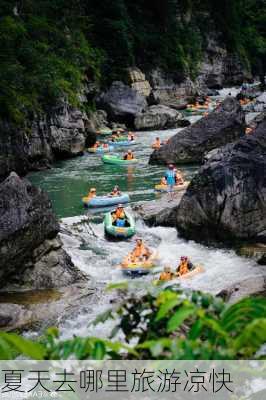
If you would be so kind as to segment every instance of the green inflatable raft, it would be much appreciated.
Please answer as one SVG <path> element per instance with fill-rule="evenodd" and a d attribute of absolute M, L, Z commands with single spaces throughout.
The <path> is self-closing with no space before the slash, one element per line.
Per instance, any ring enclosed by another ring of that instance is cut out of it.
<path fill-rule="evenodd" d="M 125 212 L 126 217 L 124 226 L 119 226 L 113 225 L 113 223 L 112 212 L 108 212 L 105 216 L 104 220 L 104 224 L 105 232 L 108 235 L 117 238 L 127 238 L 132 237 L 135 233 L 136 231 L 134 218 L 129 214 Z"/>
<path fill-rule="evenodd" d="M 127 160 L 122 159 L 122 158 L 117 155 L 104 155 L 102 158 L 103 163 L 108 164 L 119 165 L 124 166 L 133 165 L 137 163 L 138 161 L 137 159 Z"/>

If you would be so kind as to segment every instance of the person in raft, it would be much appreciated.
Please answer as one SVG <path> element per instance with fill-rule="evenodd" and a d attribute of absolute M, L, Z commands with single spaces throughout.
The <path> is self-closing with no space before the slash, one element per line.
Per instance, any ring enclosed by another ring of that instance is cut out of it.
<path fill-rule="evenodd" d="M 156 137 L 155 141 L 152 145 L 152 148 L 156 149 L 160 149 L 161 145 L 161 142 L 159 137 Z"/>
<path fill-rule="evenodd" d="M 168 167 L 168 168 L 165 174 L 165 178 L 167 183 L 169 196 L 169 200 L 167 201 L 172 201 L 174 198 L 174 187 L 176 184 L 176 172 L 173 164 L 169 164 Z"/>
<path fill-rule="evenodd" d="M 175 184 L 176 186 L 181 185 L 185 184 L 184 183 L 184 181 L 182 175 L 180 171 L 176 169 L 174 169 L 175 173 Z"/>
<path fill-rule="evenodd" d="M 173 279 L 174 278 L 174 274 L 171 270 L 171 267 L 169 266 L 165 266 L 163 271 L 161 273 L 159 279 L 161 281 L 169 281 Z"/>
<path fill-rule="evenodd" d="M 120 196 L 121 194 L 121 193 L 120 189 L 118 185 L 115 185 L 111 193 L 110 192 L 110 196 Z"/>
<path fill-rule="evenodd" d="M 135 158 L 133 153 L 132 150 L 128 150 L 127 152 L 123 157 L 124 160 L 133 160 Z"/>
<path fill-rule="evenodd" d="M 180 258 L 180 262 L 176 270 L 176 274 L 177 276 L 181 276 L 186 274 L 192 270 L 193 269 L 193 265 L 187 256 L 183 256 Z"/>
<path fill-rule="evenodd" d="M 160 182 L 160 185 L 165 186 L 167 186 L 167 181 L 165 177 L 163 177 Z"/>
<path fill-rule="evenodd" d="M 96 197 L 96 190 L 95 188 L 91 188 L 89 191 L 88 195 L 87 196 L 87 201 L 92 199 L 92 198 Z"/>
<path fill-rule="evenodd" d="M 100 142 L 98 141 L 97 140 L 93 146 L 94 149 L 96 149 L 100 146 Z"/>
<path fill-rule="evenodd" d="M 135 137 L 133 133 L 132 132 L 128 132 L 128 141 L 134 141 L 135 139 Z"/>
<path fill-rule="evenodd" d="M 130 255 L 130 261 L 133 262 L 141 261 L 146 260 L 150 257 L 152 253 L 149 248 L 145 246 L 142 239 L 141 238 L 137 238 L 136 241 L 136 245 Z"/>
<path fill-rule="evenodd" d="M 123 206 L 122 204 L 119 204 L 115 211 L 112 213 L 113 225 L 120 227 L 124 227 L 126 222 L 126 217 Z"/>

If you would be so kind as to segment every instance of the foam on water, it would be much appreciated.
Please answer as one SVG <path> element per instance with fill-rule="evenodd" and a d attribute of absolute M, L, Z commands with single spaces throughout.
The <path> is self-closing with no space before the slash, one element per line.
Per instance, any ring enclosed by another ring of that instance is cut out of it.
<path fill-rule="evenodd" d="M 62 224 L 62 230 L 66 233 L 61 234 L 64 245 L 76 265 L 91 277 L 91 285 L 97 289 L 93 309 L 89 314 L 81 312 L 73 319 L 64 323 L 61 327 L 63 338 L 73 334 L 86 335 L 90 334 L 104 337 L 109 335 L 114 323 L 110 321 L 95 327 L 88 328 L 88 324 L 100 313 L 111 307 L 110 301 L 114 295 L 105 291 L 105 287 L 109 284 L 126 280 L 151 283 L 155 276 L 149 275 L 132 280 L 124 276 L 120 270 L 116 268 L 123 258 L 134 247 L 134 239 L 119 242 L 106 240 L 104 234 L 103 224 L 90 223 L 94 236 L 86 223 L 84 217 L 63 219 Z M 157 270 L 158 272 L 167 264 L 176 267 L 181 255 L 188 255 L 194 264 L 201 264 L 204 268 L 204 272 L 197 275 L 190 279 L 175 282 L 185 288 L 205 291 L 214 294 L 231 285 L 245 279 L 251 278 L 262 273 L 261 268 L 253 260 L 240 257 L 232 250 L 210 248 L 199 244 L 193 241 L 186 241 L 178 236 L 175 229 L 160 227 L 149 228 L 139 219 L 137 223 L 138 236 L 143 237 L 148 246 L 159 251 L 160 258 Z"/>

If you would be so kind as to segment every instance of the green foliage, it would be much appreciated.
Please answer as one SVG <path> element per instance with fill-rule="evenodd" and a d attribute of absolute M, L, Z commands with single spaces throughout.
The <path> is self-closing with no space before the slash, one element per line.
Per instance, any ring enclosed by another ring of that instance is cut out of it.
<path fill-rule="evenodd" d="M 57 0 L 52 2 L 47 0 L 12 2 L 2 1 L 0 7 L 0 44 L 1 48 L 0 69 L 0 112 L 2 117 L 12 119 L 18 122 L 22 121 L 26 114 L 46 110 L 55 104 L 59 98 L 66 97 L 73 104 L 77 104 L 77 94 L 87 73 L 94 79 L 99 75 L 99 63 L 100 57 L 98 53 L 89 43 L 86 37 L 88 28 L 88 20 L 83 16 L 81 2 Z"/>
<path fill-rule="evenodd" d="M 245 359 L 250 358 L 255 359 L 259 350 L 266 340 L 266 300 L 262 298 L 246 298 L 233 305 L 228 306 L 220 299 L 198 292 L 184 292 L 180 290 L 165 290 L 160 292 L 152 290 L 139 297 L 129 294 L 116 310 L 110 310 L 98 317 L 96 323 L 103 323 L 111 318 L 115 321 L 116 325 L 111 335 L 121 331 L 124 335 L 126 343 L 132 341 L 136 344 L 132 346 L 117 341 L 92 337 L 84 338 L 78 337 L 61 341 L 57 328 L 50 328 L 40 342 L 33 342 L 14 334 L 0 333 L 0 355 L 7 359 L 12 359 L 21 354 L 34 359 L 66 359 L 71 358 L 82 359 L 167 359 Z"/>
<path fill-rule="evenodd" d="M 195 77 L 210 35 L 214 35 L 233 53 L 239 54 L 245 63 L 262 76 L 265 71 L 266 63 L 266 9 L 264 0 L 228 0 L 220 2 L 212 0 L 137 0 L 133 2 L 129 0 L 104 0 L 100 2 L 96 0 L 36 0 L 16 1 L 2 0 L 0 6 L 0 44 L 1 48 L 0 67 L 0 117 L 20 122 L 31 114 L 49 110 L 60 98 L 65 97 L 75 106 L 78 102 L 78 93 L 84 80 L 94 81 L 98 80 L 104 86 L 114 80 L 126 78 L 126 67 L 136 65 L 146 71 L 159 67 L 172 75 L 173 79 L 178 82 L 188 75 Z"/>

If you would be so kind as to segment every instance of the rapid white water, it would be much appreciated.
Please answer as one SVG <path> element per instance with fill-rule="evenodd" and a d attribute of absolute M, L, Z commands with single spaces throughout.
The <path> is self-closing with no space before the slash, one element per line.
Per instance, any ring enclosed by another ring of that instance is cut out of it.
<path fill-rule="evenodd" d="M 61 327 L 62 337 L 68 337 L 74 334 L 81 335 L 86 335 L 90 334 L 105 337 L 110 333 L 113 323 L 109 322 L 88 328 L 88 324 L 100 313 L 111 307 L 110 300 L 115 295 L 104 290 L 109 283 L 121 282 L 128 279 L 135 284 L 144 282 L 149 283 L 156 277 L 164 265 L 176 266 L 181 255 L 188 255 L 194 263 L 203 265 L 205 271 L 187 280 L 183 280 L 179 282 L 182 287 L 200 290 L 215 294 L 235 283 L 262 274 L 261 267 L 253 260 L 237 256 L 233 250 L 209 248 L 191 241 L 186 241 L 178 236 L 175 229 L 160 227 L 148 228 L 141 220 L 137 221 L 138 236 L 143 238 L 150 248 L 157 249 L 160 255 L 159 263 L 154 275 L 149 275 L 132 280 L 124 275 L 116 267 L 127 253 L 134 247 L 134 239 L 119 242 L 107 241 L 104 235 L 103 223 L 90 223 L 94 236 L 86 221 L 86 217 L 78 217 L 74 218 L 67 218 L 62 221 L 63 232 L 61 236 L 65 247 L 75 264 L 83 271 L 91 277 L 91 286 L 97 288 L 91 314 L 82 311 L 73 319 L 65 322 Z"/>

